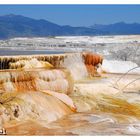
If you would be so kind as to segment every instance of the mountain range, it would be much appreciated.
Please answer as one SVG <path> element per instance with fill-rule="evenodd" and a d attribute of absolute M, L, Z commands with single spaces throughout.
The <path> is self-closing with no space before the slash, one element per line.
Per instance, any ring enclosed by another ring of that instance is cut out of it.
<path fill-rule="evenodd" d="M 0 16 L 0 39 L 7 39 L 17 37 L 37 37 L 56 36 L 82 36 L 105 35 L 123 35 L 140 34 L 140 24 L 138 23 L 134 23 L 130 24 L 122 22 L 116 23 L 115 24 L 103 25 L 96 24 L 89 27 L 73 27 L 68 25 L 64 26 L 59 25 L 48 21 L 43 19 L 38 20 L 31 18 L 19 15 L 10 14 L 8 15 Z"/>

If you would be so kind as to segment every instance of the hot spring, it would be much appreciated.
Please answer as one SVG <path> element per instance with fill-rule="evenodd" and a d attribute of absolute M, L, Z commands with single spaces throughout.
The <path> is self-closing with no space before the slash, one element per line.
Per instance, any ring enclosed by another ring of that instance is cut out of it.
<path fill-rule="evenodd" d="M 85 63 L 85 59 L 81 53 L 70 53 L 68 54 L 44 55 L 18 56 L 1 56 L 0 61 L 0 129 L 5 128 L 8 135 L 140 135 L 140 79 L 139 81 L 140 76 L 138 72 L 125 75 L 121 73 L 115 73 L 106 70 L 112 66 L 110 62 L 103 61 L 102 67 L 97 68 L 101 75 L 100 77 L 94 77 L 89 74 L 93 68 Z"/>

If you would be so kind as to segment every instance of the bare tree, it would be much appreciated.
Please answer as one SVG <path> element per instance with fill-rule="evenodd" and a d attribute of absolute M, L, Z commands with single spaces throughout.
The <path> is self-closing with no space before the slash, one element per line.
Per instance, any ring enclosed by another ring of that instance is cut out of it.
<path fill-rule="evenodd" d="M 131 61 L 137 63 L 139 66 L 140 64 L 140 44 L 136 43 L 131 43 L 133 44 L 130 44 L 126 47 L 122 49 L 117 50 L 113 49 L 110 51 L 110 52 L 113 58 L 118 59 L 116 60 Z"/>

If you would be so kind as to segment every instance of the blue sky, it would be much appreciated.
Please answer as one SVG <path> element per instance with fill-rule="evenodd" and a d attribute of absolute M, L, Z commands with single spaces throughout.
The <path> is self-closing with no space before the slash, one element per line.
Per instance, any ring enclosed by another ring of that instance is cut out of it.
<path fill-rule="evenodd" d="M 107 24 L 119 22 L 123 21 L 129 23 L 137 22 L 140 23 L 140 5 L 0 5 L 0 15 L 13 14 L 23 15 L 29 17 L 37 19 L 45 19 L 52 22 L 56 23 L 60 25 L 83 26 L 89 26 L 95 24 Z"/>

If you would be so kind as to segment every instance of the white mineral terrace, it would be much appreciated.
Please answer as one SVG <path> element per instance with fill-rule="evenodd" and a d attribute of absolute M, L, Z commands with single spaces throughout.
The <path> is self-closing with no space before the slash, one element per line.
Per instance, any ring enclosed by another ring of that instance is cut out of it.
<path fill-rule="evenodd" d="M 110 60 L 104 59 L 102 67 L 99 67 L 97 71 L 101 73 L 101 77 L 91 77 L 88 72 L 81 53 L 67 53 L 63 54 L 32 55 L 14 56 L 1 56 L 0 61 L 0 127 L 6 129 L 7 135 L 140 135 L 140 69 L 134 69 L 130 73 L 124 74 L 129 70 L 139 66 L 136 63 L 128 61 Z"/>

